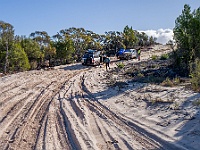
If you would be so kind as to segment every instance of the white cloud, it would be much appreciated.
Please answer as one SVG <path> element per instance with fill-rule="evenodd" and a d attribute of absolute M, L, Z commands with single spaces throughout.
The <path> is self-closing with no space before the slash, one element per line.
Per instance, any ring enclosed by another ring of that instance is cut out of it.
<path fill-rule="evenodd" d="M 173 30 L 171 29 L 160 29 L 156 30 L 152 30 L 140 31 L 138 32 L 143 32 L 147 34 L 150 38 L 150 36 L 157 38 L 156 42 L 163 44 L 166 44 L 169 40 L 173 40 Z"/>

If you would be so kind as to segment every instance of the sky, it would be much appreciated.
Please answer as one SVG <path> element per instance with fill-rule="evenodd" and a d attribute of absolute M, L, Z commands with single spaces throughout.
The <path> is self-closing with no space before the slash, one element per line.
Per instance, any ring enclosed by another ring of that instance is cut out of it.
<path fill-rule="evenodd" d="M 191 8 L 192 11 L 200 7 L 200 0 L 0 0 L 0 20 L 9 23 L 14 26 L 15 35 L 24 35 L 28 37 L 32 32 L 39 31 L 45 31 L 51 36 L 55 35 L 58 32 L 63 29 L 67 29 L 71 27 L 82 28 L 92 31 L 98 34 L 103 34 L 108 31 L 118 31 L 123 32 L 124 27 L 127 25 L 135 30 L 145 32 L 149 36 L 157 37 L 157 41 L 164 44 L 170 40 L 173 35 L 173 31 L 172 31 L 175 26 L 175 21 L 177 17 L 181 14 L 184 7 L 184 4 L 188 4 Z"/>

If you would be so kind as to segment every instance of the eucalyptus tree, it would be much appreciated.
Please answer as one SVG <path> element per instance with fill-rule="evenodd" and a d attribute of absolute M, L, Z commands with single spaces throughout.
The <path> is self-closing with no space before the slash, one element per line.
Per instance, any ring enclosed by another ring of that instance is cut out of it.
<path fill-rule="evenodd" d="M 0 21 L 0 43 L 1 57 L 0 55 L 1 60 L 0 65 L 2 69 L 4 63 L 4 67 L 3 72 L 6 73 L 7 73 L 7 69 L 9 64 L 9 59 L 10 49 L 11 49 L 14 37 L 14 27 L 10 24 L 3 21 Z"/>
<path fill-rule="evenodd" d="M 137 41 L 137 36 L 136 38 L 135 33 L 133 29 L 127 25 L 127 26 L 124 27 L 123 34 L 123 42 L 126 48 L 133 48 L 135 45 Z"/>
<path fill-rule="evenodd" d="M 73 41 L 68 37 L 70 36 L 66 36 L 62 38 L 61 37 L 60 35 L 55 35 L 54 38 L 58 37 L 60 39 L 56 41 L 55 40 L 53 44 L 55 48 L 56 52 L 56 59 L 61 61 L 59 62 L 62 64 L 63 64 L 72 62 L 74 58 L 74 55 L 75 51 Z"/>
<path fill-rule="evenodd" d="M 84 28 L 78 28 L 72 27 L 68 29 L 63 30 L 65 31 L 65 36 L 67 35 L 73 42 L 74 43 L 75 53 L 78 55 L 82 55 L 82 54 L 85 49 L 87 45 L 85 42 L 84 36 L 86 31 L 85 30 Z M 91 39 L 88 39 L 88 42 L 91 42 Z"/>
<path fill-rule="evenodd" d="M 44 46 L 48 46 L 50 42 L 50 37 L 46 31 L 36 31 L 30 34 L 30 38 L 31 38 L 37 42 L 38 42 L 41 48 Z"/>
<path fill-rule="evenodd" d="M 124 48 L 125 46 L 123 42 L 123 34 L 122 32 L 114 31 L 108 31 L 110 32 L 105 32 L 104 43 L 104 49 L 106 49 L 109 53 L 109 51 L 114 50 L 116 54 L 117 50 L 121 49 L 119 48 Z"/>
<path fill-rule="evenodd" d="M 148 36 L 145 32 L 141 32 L 141 37 L 143 42 L 143 46 L 146 46 L 146 44 L 148 41 Z"/>
<path fill-rule="evenodd" d="M 76 58 L 74 59 L 79 59 L 74 56 L 76 56 L 78 57 L 77 54 L 80 53 L 81 50 L 83 46 L 82 41 L 84 40 L 81 37 L 81 32 L 82 32 L 86 31 L 82 28 L 80 28 L 78 29 L 73 27 L 68 29 L 63 29 L 58 32 L 57 33 L 57 34 L 52 37 L 57 40 L 54 42 L 55 48 L 56 46 L 57 58 L 62 57 L 69 57 L 67 56 L 62 56 L 63 54 L 66 55 L 67 55 L 66 49 L 67 51 L 69 49 L 71 57 L 73 56 Z M 70 48 L 65 48 L 67 47 L 72 47 Z M 72 50 L 73 52 L 73 54 L 71 54 Z M 69 46 L 66 44 L 70 44 Z"/>
<path fill-rule="evenodd" d="M 56 48 L 54 46 L 53 41 L 50 41 L 50 42 L 49 46 L 45 47 L 44 50 L 45 51 L 44 56 L 47 61 L 48 59 L 51 66 L 51 59 L 54 59 L 56 56 Z"/>
<path fill-rule="evenodd" d="M 157 38 L 153 37 L 154 36 L 150 36 L 149 39 L 148 43 L 149 41 L 149 45 L 152 45 L 156 43 Z"/>
<path fill-rule="evenodd" d="M 147 46 L 149 42 L 150 43 L 154 41 L 156 41 L 156 38 L 151 37 L 147 37 L 149 36 L 144 32 L 141 32 L 135 31 L 135 35 L 137 38 L 136 37 L 137 41 L 137 43 L 136 41 L 137 45 L 142 46 Z"/>
<path fill-rule="evenodd" d="M 46 31 L 36 31 L 30 34 L 30 38 L 31 38 L 35 41 L 40 45 L 40 49 L 43 54 L 45 60 L 49 60 L 50 63 L 51 59 L 52 58 L 56 56 L 56 51 L 54 47 L 53 46 L 52 41 L 50 37 Z M 42 60 L 43 62 L 43 57 Z"/>
<path fill-rule="evenodd" d="M 68 29 L 63 29 L 59 31 L 56 35 L 52 36 L 61 42 L 65 41 L 67 38 L 67 40 L 71 39 L 73 43 L 74 49 L 75 50 L 74 55 L 75 56 L 77 57 L 77 60 L 80 60 L 84 52 L 88 49 L 101 49 L 102 47 L 100 37 L 101 39 L 100 35 L 97 34 L 89 30 L 85 30 L 84 28 L 78 28 L 72 27 Z"/>
<path fill-rule="evenodd" d="M 28 58 L 31 66 L 31 69 L 35 69 L 38 65 L 39 61 L 44 58 L 44 53 L 40 50 L 40 46 L 36 41 L 29 38 L 24 37 L 23 36 L 20 40 L 21 45 L 27 55 Z"/>
<path fill-rule="evenodd" d="M 86 45 L 85 49 L 96 49 L 100 50 L 102 49 L 101 40 L 101 35 L 100 35 L 88 30 L 86 30 L 85 34 L 83 36 L 84 42 Z"/>

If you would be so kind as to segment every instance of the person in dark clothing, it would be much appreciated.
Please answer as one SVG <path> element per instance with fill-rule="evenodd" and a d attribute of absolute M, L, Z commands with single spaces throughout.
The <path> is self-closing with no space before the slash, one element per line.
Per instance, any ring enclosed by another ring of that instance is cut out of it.
<path fill-rule="evenodd" d="M 110 58 L 106 56 L 106 59 L 105 57 L 104 61 L 106 65 L 106 71 L 108 71 L 108 67 L 110 70 L 110 65 L 109 67 L 110 63 Z"/>

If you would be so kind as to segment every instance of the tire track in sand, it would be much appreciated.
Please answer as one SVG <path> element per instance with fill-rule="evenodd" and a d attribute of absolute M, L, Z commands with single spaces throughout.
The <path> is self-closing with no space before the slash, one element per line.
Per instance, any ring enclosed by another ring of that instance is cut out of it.
<path fill-rule="evenodd" d="M 82 79 L 82 83 L 81 84 L 83 92 L 83 98 L 85 98 L 89 99 L 87 102 L 94 109 L 105 116 L 107 120 L 110 120 L 114 125 L 119 127 L 119 129 L 124 130 L 124 132 L 128 134 L 132 137 L 132 141 L 136 141 L 135 142 L 137 148 L 141 147 L 143 149 L 177 149 L 181 148 L 179 146 L 166 141 L 161 139 L 155 135 L 147 131 L 141 127 L 137 126 L 138 125 L 133 122 L 132 122 L 129 120 L 127 120 L 118 114 L 115 113 L 108 108 L 104 105 L 99 102 L 97 98 L 93 96 L 93 95 L 87 87 L 85 83 L 85 78 L 88 76 L 85 74 Z M 124 143 L 126 143 L 127 140 L 121 138 L 120 140 Z M 127 146 L 127 150 L 131 146 L 129 143 Z M 120 141 L 117 142 L 121 143 Z"/>

